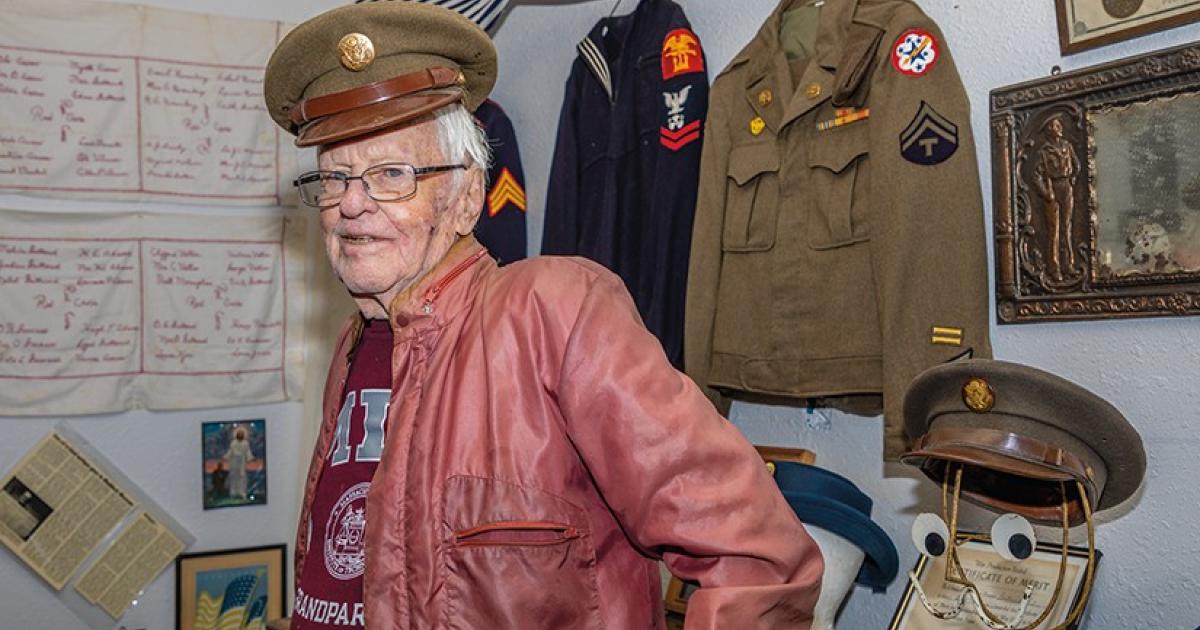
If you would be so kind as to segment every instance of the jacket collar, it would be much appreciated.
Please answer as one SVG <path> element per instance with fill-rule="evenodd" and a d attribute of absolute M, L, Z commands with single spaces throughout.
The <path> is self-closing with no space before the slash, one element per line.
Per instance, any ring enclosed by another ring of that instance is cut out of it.
<path fill-rule="evenodd" d="M 441 261 L 414 285 L 394 298 L 388 307 L 388 316 L 397 337 L 409 333 L 444 324 L 465 307 L 472 277 L 488 265 L 495 266 L 494 262 L 487 254 L 487 250 L 471 234 L 455 242 Z M 355 337 L 362 331 L 360 321 Z"/>
<path fill-rule="evenodd" d="M 828 100 L 833 92 L 834 77 L 846 42 L 847 33 L 852 22 L 886 29 L 886 15 L 861 0 L 826 0 L 819 17 L 818 33 L 813 57 L 797 85 L 793 86 L 786 56 L 780 38 L 784 13 L 805 4 L 811 0 L 782 0 L 765 22 L 753 41 L 731 62 L 731 66 L 740 63 L 748 63 L 745 78 L 745 97 L 750 105 L 774 133 L 778 134 L 782 128 L 793 120 Z M 765 90 L 770 90 L 777 98 L 767 105 L 762 105 L 759 95 Z M 809 86 L 819 86 L 819 94 L 815 97 L 809 97 Z"/>

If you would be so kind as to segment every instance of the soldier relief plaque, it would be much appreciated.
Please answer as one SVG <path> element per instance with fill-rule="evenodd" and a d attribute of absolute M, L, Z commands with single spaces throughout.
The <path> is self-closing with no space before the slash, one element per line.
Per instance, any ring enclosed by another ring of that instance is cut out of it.
<path fill-rule="evenodd" d="M 1200 146 L 1194 139 L 1200 136 L 1200 45 L 1192 44 L 1000 89 L 991 93 L 991 111 L 998 322 L 1200 314 Z"/>

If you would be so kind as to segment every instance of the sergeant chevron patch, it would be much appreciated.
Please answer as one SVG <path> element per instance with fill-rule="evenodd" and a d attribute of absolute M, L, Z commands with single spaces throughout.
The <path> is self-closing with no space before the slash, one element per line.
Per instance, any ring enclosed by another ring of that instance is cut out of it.
<path fill-rule="evenodd" d="M 917 113 L 899 138 L 901 154 L 906 160 L 919 165 L 936 165 L 950 158 L 958 147 L 958 126 L 938 113 L 926 102 L 922 101 Z"/>
<path fill-rule="evenodd" d="M 488 216 L 492 217 L 499 213 L 507 204 L 511 203 L 523 212 L 526 211 L 526 193 L 507 168 L 503 168 L 487 197 Z"/>

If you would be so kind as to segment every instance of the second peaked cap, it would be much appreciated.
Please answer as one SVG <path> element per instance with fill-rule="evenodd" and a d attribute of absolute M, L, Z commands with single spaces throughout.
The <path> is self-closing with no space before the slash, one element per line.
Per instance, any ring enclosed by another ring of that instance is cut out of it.
<path fill-rule="evenodd" d="M 486 32 L 456 12 L 437 6 L 401 1 L 385 1 L 337 7 L 299 24 L 283 38 L 268 61 L 264 82 L 264 97 L 272 120 L 296 137 L 297 146 L 308 146 L 343 140 L 401 124 L 460 100 L 472 112 L 486 99 L 496 81 L 496 50 Z"/>

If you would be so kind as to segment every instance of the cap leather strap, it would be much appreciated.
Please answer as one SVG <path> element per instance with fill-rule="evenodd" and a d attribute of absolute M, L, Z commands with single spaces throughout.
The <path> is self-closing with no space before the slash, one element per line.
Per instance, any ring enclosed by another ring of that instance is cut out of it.
<path fill-rule="evenodd" d="M 1093 473 L 1089 473 L 1088 467 L 1079 457 L 1068 451 L 1035 439 L 1007 432 L 989 429 L 961 427 L 939 427 L 929 431 L 917 440 L 912 450 L 916 452 L 934 450 L 951 446 L 964 446 L 984 449 L 1030 463 L 1049 466 L 1068 473 L 1080 480 L 1093 481 Z"/>
<path fill-rule="evenodd" d="M 398 76 L 385 80 L 331 94 L 305 99 L 290 110 L 289 117 L 292 123 L 298 127 L 316 119 L 365 106 L 428 90 L 460 86 L 464 83 L 464 77 L 460 71 L 448 67 L 436 66 L 415 72 Z"/>

